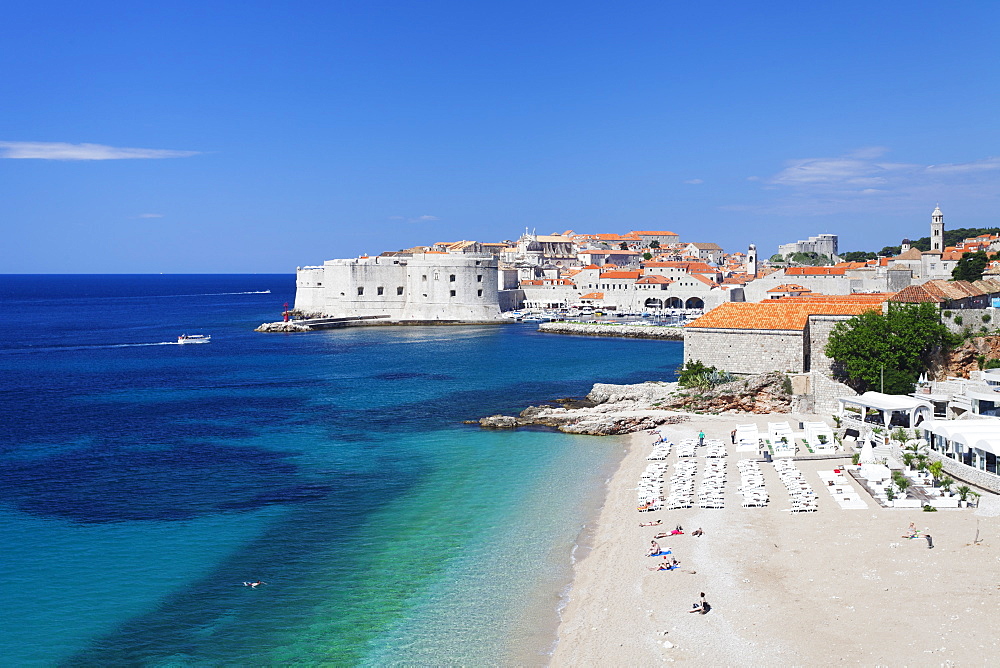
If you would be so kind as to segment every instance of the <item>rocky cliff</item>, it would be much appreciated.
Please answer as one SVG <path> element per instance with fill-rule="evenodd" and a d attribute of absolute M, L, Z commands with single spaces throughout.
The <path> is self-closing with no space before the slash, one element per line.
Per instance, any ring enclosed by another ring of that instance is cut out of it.
<path fill-rule="evenodd" d="M 941 381 L 946 377 L 968 378 L 971 371 L 978 370 L 980 360 L 1000 360 L 1000 334 L 990 336 L 972 337 L 964 341 L 956 348 L 943 355 L 937 355 L 932 361 L 931 376 Z"/>
<path fill-rule="evenodd" d="M 505 429 L 529 425 L 549 426 L 568 433 L 603 435 L 624 434 L 649 429 L 661 424 L 674 424 L 688 421 L 690 413 L 786 413 L 790 411 L 791 398 L 788 379 L 783 374 L 769 373 L 736 381 L 705 390 L 679 388 L 676 383 L 652 382 L 630 385 L 595 384 L 585 400 L 554 406 L 532 406 L 525 409 L 517 416 L 496 415 L 483 418 L 478 423 L 485 428 Z"/>

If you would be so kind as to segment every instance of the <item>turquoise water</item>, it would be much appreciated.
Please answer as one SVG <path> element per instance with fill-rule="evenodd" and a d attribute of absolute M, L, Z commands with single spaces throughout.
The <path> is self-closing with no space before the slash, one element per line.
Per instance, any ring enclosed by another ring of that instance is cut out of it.
<path fill-rule="evenodd" d="M 37 330 L 0 333 L 4 426 L 0 460 L 0 529 L 5 537 L 0 592 L 6 610 L 0 652 L 6 665 L 122 665 L 495 663 L 545 650 L 560 592 L 566 583 L 573 545 L 622 446 L 615 440 L 536 431 L 490 432 L 460 421 L 588 391 L 591 383 L 670 378 L 682 352 L 678 343 L 540 335 L 531 327 L 367 328 L 294 335 L 257 335 L 252 326 L 273 318 L 293 295 L 293 276 L 0 277 L 0 305 L 8 317 L 30 317 Z M 208 345 L 163 345 L 185 332 L 213 334 Z M 241 584 L 258 578 L 268 583 L 254 590 Z"/>

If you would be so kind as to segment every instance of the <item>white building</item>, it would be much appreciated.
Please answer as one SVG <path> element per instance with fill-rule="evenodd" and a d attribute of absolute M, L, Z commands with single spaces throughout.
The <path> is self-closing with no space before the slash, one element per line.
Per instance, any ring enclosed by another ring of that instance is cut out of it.
<path fill-rule="evenodd" d="M 295 308 L 306 313 L 321 314 L 326 317 L 385 316 L 391 321 L 489 321 L 499 319 L 501 292 L 498 288 L 498 260 L 490 254 L 428 252 L 423 254 L 368 257 L 328 260 L 321 266 L 301 267 L 297 269 Z"/>

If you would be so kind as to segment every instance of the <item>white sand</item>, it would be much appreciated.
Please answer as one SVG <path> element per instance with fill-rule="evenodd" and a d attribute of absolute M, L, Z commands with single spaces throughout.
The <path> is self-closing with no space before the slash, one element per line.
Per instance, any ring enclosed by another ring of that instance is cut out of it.
<path fill-rule="evenodd" d="M 558 630 L 558 643 L 550 661 L 553 666 L 645 666 L 680 661 L 703 665 L 813 665 L 850 664 L 894 666 L 989 665 L 999 662 L 1000 544 L 1000 518 L 974 516 L 970 509 L 935 512 L 883 509 L 852 481 L 870 510 L 843 510 L 821 487 L 817 471 L 833 469 L 834 460 L 796 462 L 820 497 L 818 513 L 790 514 L 788 496 L 770 464 L 762 464 L 771 501 L 765 508 L 742 508 L 736 462 L 740 457 L 729 444 L 729 434 L 736 424 L 755 421 L 765 430 L 768 416 L 694 416 L 691 423 L 660 429 L 674 440 L 703 431 L 711 438 L 723 439 L 729 450 L 726 508 L 637 512 L 635 488 L 654 439 L 647 432 L 633 435 L 631 448 L 609 485 L 608 495 L 595 528 L 592 551 L 576 565 L 573 587 Z M 681 561 L 681 570 L 655 573 L 646 569 L 659 560 L 644 556 L 652 535 L 681 523 L 687 533 L 702 526 L 704 537 L 686 535 L 658 540 Z M 911 521 L 931 532 L 936 547 L 928 549 L 926 541 L 900 538 Z M 712 609 L 706 616 L 686 612 L 704 591 Z M 663 526 L 639 528 L 638 523 L 663 518 Z M 795 421 L 805 417 L 781 415 L 769 419 Z M 697 456 L 699 481 L 706 459 Z M 982 542 L 972 546 L 978 525 Z M 667 463 L 676 463 L 676 447 Z"/>

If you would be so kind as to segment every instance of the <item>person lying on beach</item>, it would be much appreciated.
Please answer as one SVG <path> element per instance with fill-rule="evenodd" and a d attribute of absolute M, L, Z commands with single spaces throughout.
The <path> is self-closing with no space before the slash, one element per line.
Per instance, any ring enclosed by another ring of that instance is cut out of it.
<path fill-rule="evenodd" d="M 662 519 L 658 520 L 639 524 L 640 527 L 657 526 L 661 525 L 662 523 Z"/>
<path fill-rule="evenodd" d="M 684 532 L 678 528 L 670 532 L 670 535 L 683 535 Z"/>
<path fill-rule="evenodd" d="M 669 536 L 670 535 L 664 532 L 661 532 L 653 536 L 654 539 L 661 539 Z"/>
<path fill-rule="evenodd" d="M 653 571 L 668 571 L 673 570 L 678 567 L 671 564 L 665 561 L 654 567 L 647 567 L 648 570 Z"/>
<path fill-rule="evenodd" d="M 691 534 L 693 536 L 702 536 L 704 532 L 703 531 L 700 527 Z"/>

